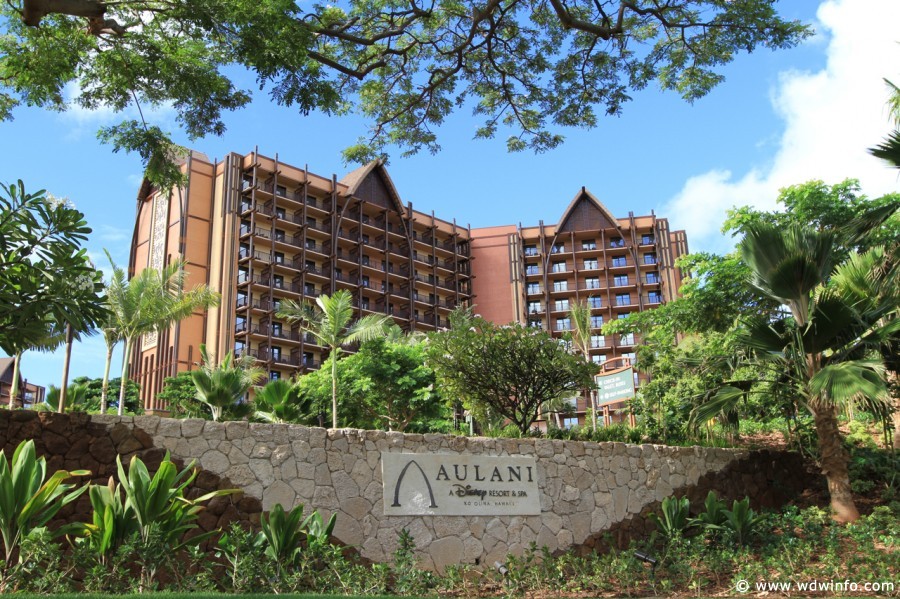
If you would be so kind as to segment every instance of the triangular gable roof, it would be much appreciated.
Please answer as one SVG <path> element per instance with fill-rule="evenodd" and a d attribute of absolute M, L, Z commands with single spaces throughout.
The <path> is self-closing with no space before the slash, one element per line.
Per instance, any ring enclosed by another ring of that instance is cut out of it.
<path fill-rule="evenodd" d="M 593 212 L 595 217 L 599 217 L 598 221 L 607 220 L 608 224 L 600 222 L 593 223 L 583 228 L 588 229 L 594 229 L 614 227 L 618 229 L 619 223 L 606 206 L 583 186 L 570 203 L 564 212 L 555 231 L 560 232 L 566 230 L 565 228 L 571 218 L 576 215 L 584 217 L 586 212 Z"/>
<path fill-rule="evenodd" d="M 11 358 L 0 358 L 0 381 L 11 383 L 13 378 L 12 374 L 14 369 L 14 358 L 10 357 Z M 20 383 L 21 381 L 21 374 L 20 372 Z"/>
<path fill-rule="evenodd" d="M 367 164 L 352 171 L 343 177 L 340 182 L 347 187 L 347 195 L 380 205 L 386 208 L 392 208 L 400 214 L 405 213 L 402 201 L 391 178 L 388 173 L 382 160 L 378 159 L 372 161 Z M 388 205 L 382 200 L 380 191 L 386 193 L 392 205 Z"/>

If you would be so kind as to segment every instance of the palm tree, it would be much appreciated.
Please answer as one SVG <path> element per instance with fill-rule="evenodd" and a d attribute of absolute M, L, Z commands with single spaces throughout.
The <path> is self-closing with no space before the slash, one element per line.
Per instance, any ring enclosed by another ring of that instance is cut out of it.
<path fill-rule="evenodd" d="M 201 344 L 200 349 L 202 361 L 200 368 L 190 373 L 197 391 L 196 398 L 209 406 L 214 421 L 219 421 L 225 409 L 234 406 L 243 398 L 252 385 L 266 375 L 263 369 L 253 366 L 255 360 L 248 354 L 234 360 L 232 352 L 228 352 L 221 363 L 217 363 L 214 358 L 208 353 L 205 345 Z"/>
<path fill-rule="evenodd" d="M 581 302 L 577 301 L 570 307 L 569 316 L 572 327 L 571 333 L 573 342 L 576 348 L 584 357 L 587 362 L 591 361 L 590 351 L 591 347 L 592 326 L 591 325 L 591 308 L 588 301 Z M 595 398 L 595 394 L 589 391 L 592 421 L 592 429 L 596 432 L 597 424 Z"/>
<path fill-rule="evenodd" d="M 101 330 L 107 350 L 102 387 L 100 413 L 105 414 L 108 408 L 108 402 L 109 380 L 112 358 L 115 347 L 121 339 L 119 332 L 116 328 L 113 320 L 111 317 L 101 328 Z"/>
<path fill-rule="evenodd" d="M 894 129 L 882 143 L 875 147 L 868 149 L 870 153 L 878 158 L 882 159 L 894 168 L 900 168 L 900 129 Z M 891 93 L 888 103 L 888 107 L 895 125 L 900 127 L 900 87 L 887 80 L 884 81 L 890 89 Z"/>
<path fill-rule="evenodd" d="M 884 315 L 897 310 L 896 300 L 860 302 L 838 284 L 828 282 L 849 278 L 849 269 L 859 267 L 856 256 L 834 269 L 832 263 L 836 248 L 834 234 L 812 231 L 795 225 L 786 229 L 760 223 L 749 228 L 740 248 L 744 260 L 751 269 L 751 284 L 762 293 L 786 307 L 788 311 L 775 318 L 754 317 L 745 321 L 737 340 L 747 351 L 747 363 L 769 373 L 765 394 L 791 398 L 797 406 L 811 412 L 816 430 L 820 468 L 827 480 L 834 518 L 843 522 L 853 521 L 860 517 L 851 494 L 848 466 L 850 460 L 838 427 L 838 412 L 862 402 L 876 413 L 885 417 L 889 408 L 884 363 L 877 349 L 897 328 L 884 325 Z M 759 392 L 758 381 L 734 381 L 718 390 L 711 400 L 694 409 L 691 422 L 696 426 L 723 412 L 733 411 L 736 403 L 750 393 Z"/>
<path fill-rule="evenodd" d="M 367 315 L 353 322 L 352 294 L 345 290 L 339 290 L 331 296 L 321 295 L 316 300 L 316 307 L 306 302 L 299 304 L 290 300 L 286 301 L 277 316 L 298 324 L 301 330 L 310 334 L 318 340 L 320 344 L 328 348 L 331 359 L 332 401 L 332 428 L 338 428 L 337 403 L 337 362 L 345 346 L 359 343 L 384 335 L 387 328 L 392 322 L 391 317 L 378 315 Z"/>
<path fill-rule="evenodd" d="M 185 274 L 183 258 L 176 260 L 159 270 L 152 268 L 144 269 L 129 281 L 124 271 L 116 266 L 107 252 L 113 269 L 113 276 L 107 291 L 108 307 L 112 315 L 110 324 L 125 342 L 125 357 L 123 361 L 118 410 L 119 416 L 124 413 L 125 395 L 129 372 L 129 361 L 135 342 L 140 336 L 164 329 L 172 324 L 190 316 L 198 309 L 204 309 L 219 304 L 219 295 L 201 284 L 189 291 L 184 291 Z"/>
<path fill-rule="evenodd" d="M 255 409 L 254 416 L 264 421 L 278 423 L 307 421 L 311 420 L 313 410 L 310 400 L 301 397 L 293 381 L 279 379 L 268 382 L 264 387 L 257 390 L 254 395 L 253 401 Z"/>
<path fill-rule="evenodd" d="M 84 383 L 75 383 L 69 387 L 63 400 L 60 388 L 54 385 L 50 385 L 47 391 L 44 401 L 48 410 L 58 410 L 58 406 L 63 405 L 63 412 L 72 412 L 84 409 L 87 399 L 88 385 Z"/>

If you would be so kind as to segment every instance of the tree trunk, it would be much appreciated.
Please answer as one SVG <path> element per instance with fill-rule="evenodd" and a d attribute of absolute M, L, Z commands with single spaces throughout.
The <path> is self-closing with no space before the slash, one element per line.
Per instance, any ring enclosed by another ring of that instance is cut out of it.
<path fill-rule="evenodd" d="M 114 348 L 113 346 L 108 346 L 102 388 L 100 412 L 101 414 L 105 414 L 108 408 L 109 375 L 110 373 L 112 356 Z"/>
<path fill-rule="evenodd" d="M 827 481 L 831 507 L 833 512 L 832 519 L 843 523 L 856 521 L 860 516 L 852 496 L 848 469 L 849 461 L 849 455 L 842 443 L 842 436 L 839 430 L 835 407 L 816 407 L 814 414 L 814 418 L 818 442 L 820 468 Z"/>
<path fill-rule="evenodd" d="M 588 390 L 589 397 L 592 417 L 592 429 L 596 434 L 597 428 L 596 403 L 596 393 L 592 390 Z"/>
<path fill-rule="evenodd" d="M 332 364 L 331 368 L 332 372 L 332 428 L 334 429 L 338 428 L 337 411 L 337 374 L 336 357 L 332 351 L 331 361 L 332 359 Z"/>
<path fill-rule="evenodd" d="M 133 342 L 133 338 L 127 338 L 125 342 L 125 354 L 123 360 L 118 406 L 117 410 L 117 414 L 121 416 L 124 415 L 124 410 L 126 390 L 129 373 L 128 364 L 129 366 L 129 358 L 132 350 Z"/>
<path fill-rule="evenodd" d="M 20 364 L 21 352 L 17 352 L 14 357 L 13 377 L 12 384 L 10 391 L 9 402 L 9 410 L 15 409 L 15 402 L 19 392 Z M 24 400 L 22 403 L 22 407 L 24 407 Z"/>
<path fill-rule="evenodd" d="M 60 390 L 58 409 L 58 413 L 64 413 L 65 411 L 67 390 L 68 386 L 69 370 L 71 355 L 71 351 L 73 339 L 73 333 L 71 325 L 67 323 L 65 337 L 65 354 L 63 368 L 63 373 Z"/>

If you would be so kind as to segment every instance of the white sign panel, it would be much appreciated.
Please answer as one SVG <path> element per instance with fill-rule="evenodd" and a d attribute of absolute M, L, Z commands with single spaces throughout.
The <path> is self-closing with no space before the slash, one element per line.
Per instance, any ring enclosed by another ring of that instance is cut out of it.
<path fill-rule="evenodd" d="M 458 516 L 503 515 L 537 515 L 541 513 L 535 458 L 523 456 L 491 456 L 444 454 L 416 454 L 381 452 L 382 468 L 384 515 L 447 515 Z"/>

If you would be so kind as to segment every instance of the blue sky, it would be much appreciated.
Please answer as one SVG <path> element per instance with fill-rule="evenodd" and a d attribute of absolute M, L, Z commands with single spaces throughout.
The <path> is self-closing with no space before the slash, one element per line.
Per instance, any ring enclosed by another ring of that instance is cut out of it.
<path fill-rule="evenodd" d="M 833 183 L 851 175 L 861 179 L 864 190 L 873 195 L 899 190 L 897 175 L 864 152 L 888 131 L 884 77 L 900 82 L 899 3 L 895 0 L 791 0 L 778 3 L 782 15 L 814 24 L 818 34 L 796 49 L 740 56 L 724 70 L 726 82 L 692 105 L 651 85 L 625 106 L 622 117 L 604 118 L 594 130 L 567 130 L 565 145 L 546 154 L 506 153 L 504 138 L 485 141 L 471 139 L 479 122 L 467 113 L 454 114 L 438 132 L 443 151 L 404 159 L 395 151 L 388 169 L 402 197 L 419 209 L 475 226 L 516 223 L 555 222 L 582 184 L 591 190 L 617 215 L 656 213 L 668 217 L 674 228 L 686 228 L 691 250 L 727 251 L 734 242 L 718 233 L 727 208 L 745 203 L 772 209 L 779 187 L 816 178 Z M 113 153 L 94 139 L 97 128 L 118 118 L 106 112 L 71 111 L 59 114 L 27 109 L 17 111 L 13 122 L 0 123 L 4 157 L 0 181 L 23 179 L 29 189 L 45 188 L 57 196 L 67 196 L 86 216 L 95 233 L 87 246 L 99 265 L 106 266 L 103 247 L 121 264 L 126 264 L 141 170 L 139 157 Z M 305 116 L 270 104 L 260 95 L 250 108 L 226 116 L 227 132 L 223 137 L 183 142 L 215 159 L 230 151 L 245 153 L 258 146 L 260 152 L 325 175 L 342 175 L 353 167 L 343 165 L 339 151 L 366 133 L 364 122 L 354 117 Z M 22 373 L 37 384 L 60 384 L 61 354 L 25 354 Z M 73 352 L 72 376 L 101 376 L 105 353 L 102 341 L 96 337 L 78 345 Z M 171 112 L 163 108 L 152 113 L 155 122 L 175 130 Z"/>

